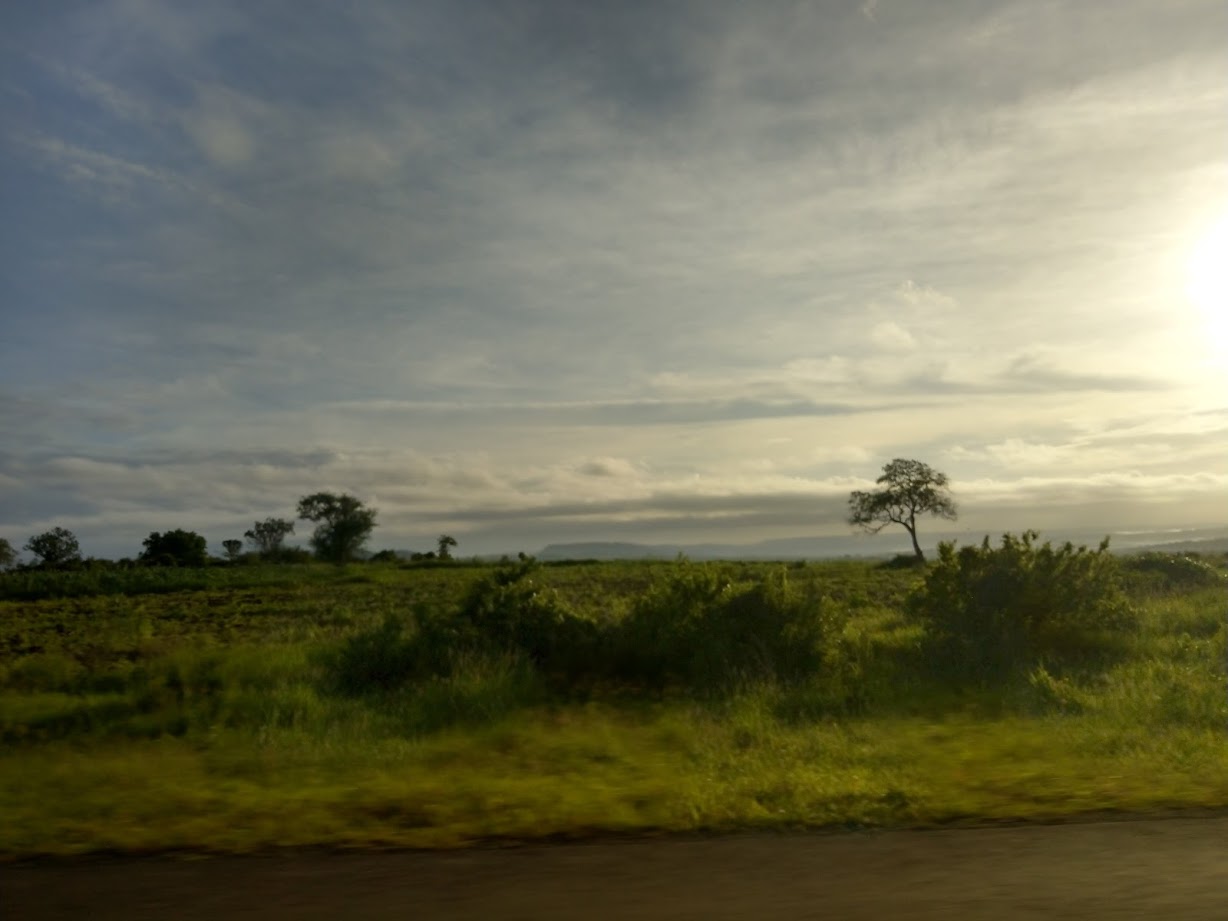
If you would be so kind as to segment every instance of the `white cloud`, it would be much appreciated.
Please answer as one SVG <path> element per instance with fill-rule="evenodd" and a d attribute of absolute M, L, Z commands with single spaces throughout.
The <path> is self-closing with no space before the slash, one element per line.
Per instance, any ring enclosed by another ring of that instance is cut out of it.
<path fill-rule="evenodd" d="M 62 168 L 69 179 L 111 190 L 127 190 L 144 183 L 154 183 L 172 189 L 182 188 L 182 183 L 176 176 L 162 169 L 108 154 L 66 143 L 58 138 L 42 136 L 27 138 L 27 143 L 43 157 Z"/>
<path fill-rule="evenodd" d="M 946 310 L 956 307 L 957 303 L 955 299 L 930 286 L 919 284 L 910 279 L 896 286 L 893 292 L 897 298 L 907 304 L 920 308 L 929 308 L 941 310 Z"/>
<path fill-rule="evenodd" d="M 128 121 L 145 122 L 154 119 L 152 108 L 141 97 L 124 89 L 85 70 L 65 64 L 41 55 L 31 57 L 39 65 L 74 91 L 104 107 L 114 115 Z"/>
<path fill-rule="evenodd" d="M 911 333 L 897 323 L 890 321 L 886 321 L 875 324 L 870 331 L 870 339 L 878 348 L 892 352 L 908 352 L 914 350 L 917 346 L 917 342 Z"/>

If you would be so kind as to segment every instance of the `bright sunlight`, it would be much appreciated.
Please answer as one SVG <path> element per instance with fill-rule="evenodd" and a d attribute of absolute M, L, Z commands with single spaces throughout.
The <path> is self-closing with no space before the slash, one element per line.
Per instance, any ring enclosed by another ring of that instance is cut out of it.
<path fill-rule="evenodd" d="M 1221 217 L 1201 238 L 1191 252 L 1187 266 L 1186 291 L 1191 302 L 1202 312 L 1206 333 L 1218 350 L 1228 349 L 1228 215 Z"/>

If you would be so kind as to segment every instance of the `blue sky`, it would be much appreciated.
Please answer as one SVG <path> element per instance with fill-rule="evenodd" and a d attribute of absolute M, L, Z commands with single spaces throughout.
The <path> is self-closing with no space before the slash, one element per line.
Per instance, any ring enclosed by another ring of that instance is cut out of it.
<path fill-rule="evenodd" d="M 75 530 L 86 554 L 134 555 L 148 532 L 184 526 L 218 542 L 322 489 L 352 492 L 381 510 L 374 545 L 427 549 L 441 531 L 457 536 L 461 553 L 532 549 L 552 540 L 734 541 L 845 533 L 844 500 L 894 457 L 918 457 L 950 475 L 968 529 L 1228 525 L 1228 276 L 1228 52 L 1228 7 L 1221 0 L 724 2 L 201 2 L 5 3 L 0 19 L 0 533 L 15 545 L 55 524 Z"/>

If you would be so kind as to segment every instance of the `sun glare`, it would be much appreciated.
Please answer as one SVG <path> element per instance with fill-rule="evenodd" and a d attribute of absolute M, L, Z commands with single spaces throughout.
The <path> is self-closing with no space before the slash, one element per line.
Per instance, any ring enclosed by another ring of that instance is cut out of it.
<path fill-rule="evenodd" d="M 1191 303 L 1201 311 L 1206 332 L 1219 351 L 1228 348 L 1228 214 L 1218 220 L 1202 237 L 1191 251 L 1187 265 L 1186 292 Z"/>

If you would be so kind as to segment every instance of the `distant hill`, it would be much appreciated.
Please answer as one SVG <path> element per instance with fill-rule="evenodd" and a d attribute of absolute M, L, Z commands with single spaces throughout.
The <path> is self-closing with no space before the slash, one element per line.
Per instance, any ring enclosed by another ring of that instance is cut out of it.
<path fill-rule="evenodd" d="M 672 559 L 685 552 L 681 547 L 660 545 L 645 545 L 627 542 L 578 542 L 580 543 L 551 544 L 542 549 L 536 556 L 541 561 L 576 560 L 630 560 L 653 559 Z"/>
<path fill-rule="evenodd" d="M 693 560 L 811 560 L 849 557 L 884 558 L 911 553 L 911 546 L 906 533 L 901 530 L 875 536 L 850 534 L 845 536 L 806 537 L 776 539 L 747 544 L 643 544 L 631 542 L 585 542 L 549 544 L 536 555 L 542 561 L 575 560 L 621 560 L 672 559 L 681 554 Z M 1228 527 L 1147 531 L 1114 531 L 1107 529 L 1054 530 L 1042 532 L 1041 539 L 1059 543 L 1067 541 L 1094 547 L 1109 533 L 1113 551 L 1130 553 L 1148 551 L 1217 553 L 1228 551 Z M 980 542 L 985 533 L 965 531 L 923 535 L 923 549 L 931 557 L 940 541 L 954 541 L 962 545 Z M 1000 532 L 990 532 L 990 540 L 995 543 L 1000 539 Z"/>
<path fill-rule="evenodd" d="M 625 542 L 585 542 L 548 545 L 536 555 L 542 562 L 572 559 L 618 560 L 673 559 L 681 554 L 692 560 L 773 560 L 820 559 L 848 556 L 887 557 L 910 550 L 907 538 L 902 541 L 893 541 L 885 537 L 872 542 L 854 537 L 816 537 L 773 540 L 749 544 L 712 544 L 654 545 Z"/>
<path fill-rule="evenodd" d="M 1129 552 L 1199 553 L 1197 554 L 1207 554 L 1228 553 L 1228 537 L 1172 541 L 1148 545 L 1136 548 L 1132 547 Z"/>

